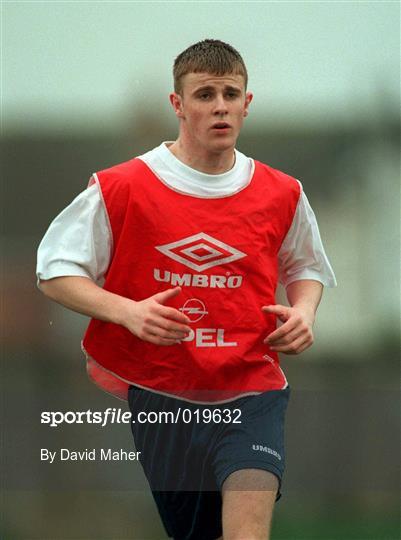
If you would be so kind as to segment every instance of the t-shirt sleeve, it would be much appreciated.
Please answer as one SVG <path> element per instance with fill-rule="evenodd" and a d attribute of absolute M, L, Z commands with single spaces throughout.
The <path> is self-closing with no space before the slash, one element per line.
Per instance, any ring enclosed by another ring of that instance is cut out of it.
<path fill-rule="evenodd" d="M 89 187 L 77 196 L 53 221 L 50 225 L 38 248 L 36 273 L 38 280 L 48 280 L 56 277 L 67 276 L 79 276 L 89 278 L 100 284 L 109 265 L 111 254 L 111 235 L 105 210 L 99 191 L 98 183 L 90 183 Z"/>
<path fill-rule="evenodd" d="M 331 287 L 335 287 L 337 283 L 334 273 L 325 252 L 320 235 L 315 215 L 304 192 L 301 184 L 301 194 L 297 206 L 293 221 L 283 242 L 278 254 L 279 270 L 279 281 L 286 287 L 293 281 L 308 279 L 320 281 L 324 286 Z"/>

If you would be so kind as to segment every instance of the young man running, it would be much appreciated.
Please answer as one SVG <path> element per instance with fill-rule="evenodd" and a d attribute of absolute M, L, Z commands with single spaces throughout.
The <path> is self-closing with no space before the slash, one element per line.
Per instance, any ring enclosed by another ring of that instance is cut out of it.
<path fill-rule="evenodd" d="M 168 535 L 178 540 L 213 540 L 223 535 L 224 540 L 267 540 L 274 504 L 279 495 L 284 466 L 283 424 L 290 389 L 279 365 L 278 353 L 299 354 L 313 344 L 313 325 L 323 286 L 335 286 L 335 279 L 321 242 L 315 218 L 298 180 L 245 156 L 234 148 L 253 95 L 247 91 L 247 71 L 242 58 L 233 47 L 218 40 L 205 40 L 188 47 L 174 62 L 174 91 L 169 98 L 179 122 L 179 137 L 173 142 L 167 142 L 141 156 L 93 175 L 89 187 L 53 221 L 39 248 L 37 270 L 41 289 L 47 296 L 69 308 L 92 317 L 83 341 L 90 376 L 100 387 L 128 400 L 134 419 L 141 412 L 171 413 L 175 423 L 132 423 L 132 429 L 137 450 Z M 274 298 L 278 279 L 284 284 L 290 306 L 277 305 Z"/>

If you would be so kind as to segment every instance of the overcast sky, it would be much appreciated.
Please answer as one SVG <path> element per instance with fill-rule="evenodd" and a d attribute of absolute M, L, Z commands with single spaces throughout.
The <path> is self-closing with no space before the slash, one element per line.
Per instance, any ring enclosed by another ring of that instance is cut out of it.
<path fill-rule="evenodd" d="M 255 95 L 252 112 L 256 120 L 279 119 L 334 121 L 365 115 L 380 105 L 381 92 L 385 91 L 393 104 L 397 105 L 399 89 L 399 2 L 284 2 L 200 2 L 121 2 L 77 1 L 23 2 L 2 2 L 2 100 L 3 126 L 38 127 L 63 123 L 66 118 L 72 127 L 96 126 L 99 121 L 119 122 L 132 106 L 158 108 L 167 114 L 169 108 L 167 97 L 172 85 L 171 68 L 174 57 L 191 43 L 208 37 L 219 38 L 229 42 L 241 52 L 248 67 L 250 79 L 249 88 Z"/>

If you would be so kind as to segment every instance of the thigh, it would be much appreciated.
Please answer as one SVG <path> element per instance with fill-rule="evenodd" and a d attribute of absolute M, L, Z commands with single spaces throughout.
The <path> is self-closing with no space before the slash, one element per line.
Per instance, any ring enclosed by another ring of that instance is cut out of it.
<path fill-rule="evenodd" d="M 150 412 L 153 418 L 157 418 L 154 413 L 159 414 L 160 422 L 135 422 L 131 424 L 136 449 L 141 452 L 140 461 L 152 490 L 164 492 L 191 492 L 219 491 L 211 464 L 212 459 L 213 441 L 215 437 L 213 424 L 199 424 L 195 421 L 189 422 L 180 421 L 171 423 L 171 418 L 177 418 L 180 411 L 186 410 L 191 413 L 200 406 L 173 398 L 156 394 L 146 390 L 134 387 L 129 390 L 130 406 L 134 421 L 142 413 L 141 419 L 150 418 Z"/>
<path fill-rule="evenodd" d="M 136 448 L 141 451 L 141 462 L 164 526 L 168 535 L 176 540 L 214 540 L 221 535 L 221 494 L 216 484 L 207 451 L 207 442 L 213 438 L 210 425 L 204 426 L 193 423 L 137 423 L 131 424 Z M 140 412 L 151 412 L 176 413 L 178 408 L 192 409 L 199 406 L 176 399 L 160 395 L 134 387 L 129 392 L 129 404 L 134 417 Z M 214 488 L 207 491 L 207 487 Z"/>
<path fill-rule="evenodd" d="M 261 482 L 261 490 L 266 491 L 277 490 L 277 500 L 280 496 L 281 481 L 285 466 L 284 437 L 284 426 L 285 416 L 289 395 L 289 389 L 284 390 L 267 392 L 261 395 L 240 400 L 233 405 L 241 411 L 240 423 L 226 426 L 220 435 L 214 451 L 214 469 L 218 485 L 221 491 L 228 478 L 232 486 L 236 478 L 241 478 L 242 490 L 246 490 L 246 485 L 250 481 L 250 490 L 258 490 L 256 482 Z M 261 470 L 268 474 L 243 472 L 243 470 Z M 238 477 L 232 474 L 236 472 L 241 473 Z M 276 486 L 276 479 L 278 479 L 278 490 Z"/>
<path fill-rule="evenodd" d="M 235 471 L 224 481 L 222 490 L 223 506 L 222 517 L 223 535 L 224 540 L 242 540 L 246 539 L 259 540 L 265 540 L 269 537 L 273 511 L 279 483 L 275 475 L 267 471 L 259 469 L 244 469 Z"/>

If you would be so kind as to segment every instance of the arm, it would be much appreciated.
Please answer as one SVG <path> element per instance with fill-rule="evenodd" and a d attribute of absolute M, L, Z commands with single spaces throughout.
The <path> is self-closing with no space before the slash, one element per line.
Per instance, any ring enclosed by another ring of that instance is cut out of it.
<path fill-rule="evenodd" d="M 323 286 L 320 282 L 312 280 L 300 280 L 292 282 L 288 285 L 286 290 L 288 299 L 291 307 L 281 305 L 265 306 L 261 307 L 264 312 L 274 314 L 283 322 L 282 326 L 267 336 L 264 342 L 268 344 L 271 350 L 278 352 L 283 352 L 289 354 L 299 354 L 312 345 L 314 340 L 313 335 L 313 326 L 317 309 L 321 299 Z"/>
<path fill-rule="evenodd" d="M 181 287 L 176 287 L 156 294 L 144 300 L 138 302 L 107 291 L 98 286 L 89 278 L 77 276 L 63 276 L 45 281 L 41 280 L 39 288 L 45 295 L 68 308 L 88 316 L 105 321 L 121 325 L 141 339 L 157 345 L 175 345 L 177 341 L 186 337 L 190 329 L 188 325 L 189 319 L 178 310 L 164 305 L 167 301 L 181 293 Z"/>
<path fill-rule="evenodd" d="M 101 282 L 110 263 L 111 251 L 111 237 L 97 185 L 93 185 L 76 197 L 73 202 L 58 215 L 48 229 L 38 249 L 37 273 L 40 291 L 57 302 L 71 309 L 91 317 L 121 325 L 125 327 L 139 338 L 158 345 L 172 345 L 190 329 L 185 324 L 190 321 L 180 311 L 162 305 L 181 292 L 179 288 L 170 289 L 140 302 L 136 302 L 105 290 L 95 284 Z"/>
<path fill-rule="evenodd" d="M 278 256 L 280 282 L 285 286 L 288 300 L 291 307 L 279 305 L 262 307 L 265 312 L 274 314 L 283 322 L 282 326 L 267 336 L 264 341 L 274 351 L 290 354 L 299 354 L 313 344 L 313 327 L 317 308 L 321 299 L 323 286 L 332 287 L 336 285 L 335 276 L 325 253 L 314 213 L 300 184 L 301 192 L 296 211 L 290 228 L 281 246 Z"/>

